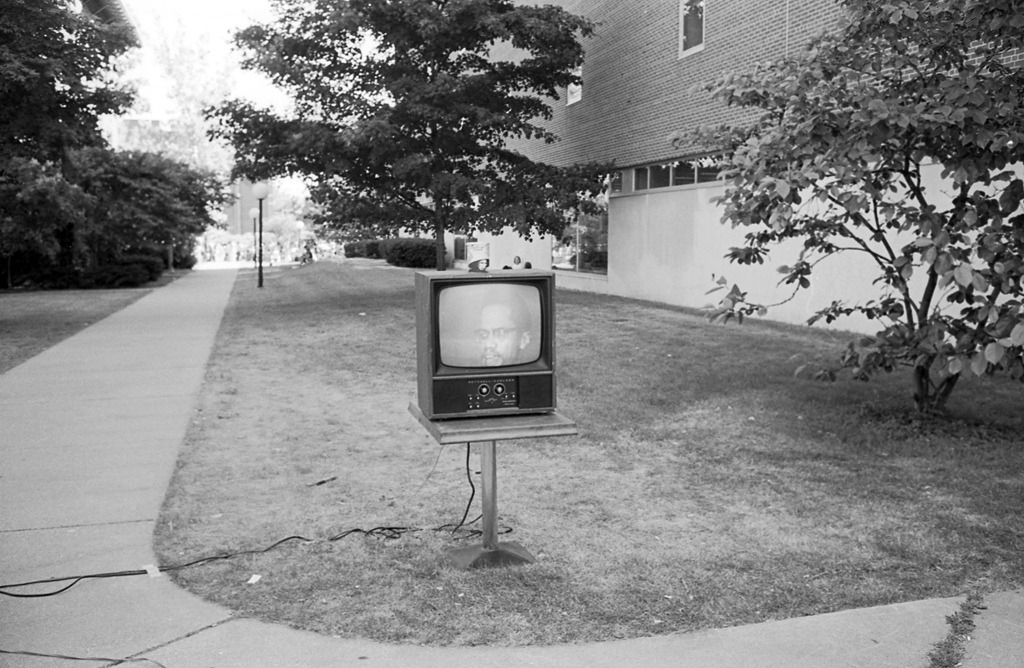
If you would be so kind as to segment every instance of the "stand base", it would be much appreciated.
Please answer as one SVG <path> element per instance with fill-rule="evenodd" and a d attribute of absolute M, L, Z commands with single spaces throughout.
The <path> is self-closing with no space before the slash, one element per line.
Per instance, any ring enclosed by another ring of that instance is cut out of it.
<path fill-rule="evenodd" d="M 498 543 L 497 548 L 487 549 L 481 545 L 451 550 L 446 553 L 446 560 L 455 567 L 462 570 L 484 567 L 503 567 L 533 563 L 537 560 L 524 548 L 516 542 Z"/>

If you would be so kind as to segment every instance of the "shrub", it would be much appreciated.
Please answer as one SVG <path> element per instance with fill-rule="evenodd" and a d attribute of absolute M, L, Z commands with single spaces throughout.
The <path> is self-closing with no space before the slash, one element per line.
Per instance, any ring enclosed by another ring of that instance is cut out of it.
<path fill-rule="evenodd" d="M 156 280 L 161 276 L 165 268 L 165 261 L 160 257 L 149 254 L 136 254 L 123 256 L 117 263 L 119 265 L 130 265 L 134 264 L 143 266 L 148 271 L 148 280 Z"/>
<path fill-rule="evenodd" d="M 350 258 L 357 257 L 364 257 L 372 259 L 379 259 L 383 257 L 382 244 L 389 240 L 369 239 L 349 242 L 344 245 L 345 256 Z"/>
<path fill-rule="evenodd" d="M 197 259 L 193 253 L 189 253 L 181 256 L 175 254 L 174 263 L 175 268 L 190 269 L 197 263 Z"/>
<path fill-rule="evenodd" d="M 434 241 L 429 239 L 409 238 L 383 240 L 380 245 L 382 254 L 389 264 L 401 267 L 422 268 L 433 268 L 436 264 L 436 252 Z"/>
<path fill-rule="evenodd" d="M 344 253 L 346 258 L 365 257 L 366 255 L 366 240 L 360 241 L 347 242 L 344 246 Z"/>
<path fill-rule="evenodd" d="M 80 276 L 78 286 L 82 288 L 93 289 L 139 287 L 150 280 L 150 270 L 142 264 L 134 263 L 132 264 L 118 264 L 108 265 L 84 272 Z"/>
<path fill-rule="evenodd" d="M 79 275 L 78 271 L 72 268 L 64 267 L 51 267 L 34 273 L 29 276 L 26 282 L 28 285 L 44 289 L 70 289 L 78 286 L 79 282 Z"/>

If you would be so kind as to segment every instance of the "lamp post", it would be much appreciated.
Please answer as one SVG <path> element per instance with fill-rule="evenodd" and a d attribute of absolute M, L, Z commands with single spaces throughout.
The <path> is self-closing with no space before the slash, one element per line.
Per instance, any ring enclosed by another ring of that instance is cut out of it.
<path fill-rule="evenodd" d="M 251 217 L 253 226 L 254 250 L 254 269 L 257 265 L 257 255 L 258 251 L 257 240 L 257 219 L 259 215 L 259 209 L 256 207 L 252 207 L 249 211 L 249 216 Z"/>
<path fill-rule="evenodd" d="M 253 193 L 258 201 L 258 221 L 259 227 L 257 253 L 258 278 L 257 287 L 262 288 L 264 283 L 263 278 L 263 245 L 262 241 L 263 219 L 263 200 L 269 195 L 269 185 L 265 182 L 258 182 L 253 187 Z"/>

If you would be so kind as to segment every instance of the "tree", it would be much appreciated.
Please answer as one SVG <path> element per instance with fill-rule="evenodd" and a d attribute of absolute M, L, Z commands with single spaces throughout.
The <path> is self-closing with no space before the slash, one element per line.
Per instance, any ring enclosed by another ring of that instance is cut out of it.
<path fill-rule="evenodd" d="M 25 265 L 54 260 L 60 250 L 57 235 L 59 230 L 82 222 L 86 198 L 80 188 L 67 182 L 53 164 L 42 164 L 34 159 L 16 157 L 0 162 L 0 257 L 6 258 L 2 284 L 6 287 L 12 286 L 14 257 L 20 257 Z"/>
<path fill-rule="evenodd" d="M 264 72 L 294 99 L 294 113 L 287 117 L 237 101 L 224 104 L 211 115 L 220 123 L 216 134 L 229 140 L 236 150 L 236 173 L 255 179 L 283 173 L 308 175 L 318 204 L 332 217 L 365 229 L 376 225 L 391 230 L 432 231 L 437 242 L 437 268 L 444 268 L 444 232 L 499 231 L 509 225 L 523 236 L 560 232 L 580 208 L 594 208 L 589 198 L 602 187 L 598 166 L 558 168 L 532 161 L 505 147 L 510 138 L 557 139 L 537 122 L 551 116 L 548 100 L 557 99 L 559 89 L 580 81 L 573 71 L 584 60 L 579 38 L 593 34 L 590 22 L 555 7 L 520 7 L 510 0 L 277 0 L 278 22 L 242 30 L 237 41 L 248 53 L 244 66 Z"/>
<path fill-rule="evenodd" d="M 725 170 L 724 221 L 750 227 L 744 246 L 731 249 L 727 258 L 740 264 L 763 263 L 769 249 L 786 240 L 801 240 L 803 248 L 793 264 L 778 269 L 794 291 L 810 287 L 815 266 L 835 253 L 864 253 L 877 267 L 878 298 L 856 305 L 836 301 L 812 317 L 810 323 L 858 313 L 883 322 L 879 333 L 851 343 L 840 362 L 859 380 L 906 365 L 913 369 L 914 399 L 919 411 L 940 410 L 964 373 L 984 374 L 1002 370 L 1017 378 L 1024 376 L 1024 228 L 1022 166 L 1024 159 L 1024 69 L 1010 65 L 1005 55 L 1024 48 L 1024 2 L 1013 0 L 841 0 L 851 19 L 839 33 L 816 40 L 805 55 L 757 67 L 752 73 L 726 75 L 706 88 L 722 101 L 760 113 L 750 125 L 704 131 L 697 139 L 725 151 L 720 166 Z M 767 311 L 735 285 L 711 315 L 724 320 Z M 949 198 L 926 182 L 930 164 L 940 170 Z M 817 376 L 834 379 L 837 369 L 823 369 Z"/>
<path fill-rule="evenodd" d="M 68 266 L 76 254 L 78 216 L 68 209 L 72 180 L 70 154 L 77 148 L 104 144 L 97 121 L 100 115 L 120 112 L 131 102 L 131 93 L 112 83 L 116 60 L 133 44 L 127 28 L 103 24 L 65 0 L 0 0 L 0 166 L 8 196 L 0 197 L 0 213 L 5 239 L 21 239 L 18 243 L 6 240 L 0 247 L 10 269 L 12 253 L 33 250 L 50 258 L 53 248 L 49 241 L 58 240 L 61 251 L 54 256 Z M 32 170 L 41 180 L 37 183 L 24 180 Z M 42 203 L 43 193 L 48 193 L 55 199 Z M 14 183 L 22 184 L 16 192 L 9 190 Z M 53 216 L 40 215 L 47 209 Z M 35 201 L 36 208 L 25 205 Z"/>
<path fill-rule="evenodd" d="M 0 160 L 16 156 L 61 164 L 70 148 L 102 144 L 97 120 L 100 115 L 121 112 L 131 101 L 131 93 L 115 85 L 112 78 L 117 58 L 132 45 L 130 33 L 123 27 L 102 24 L 88 14 L 74 10 L 68 0 L 0 0 L 0 100 Z"/>
<path fill-rule="evenodd" d="M 210 212 L 229 201 L 226 185 L 211 172 L 190 167 L 186 164 L 158 154 L 132 151 L 118 152 L 97 148 L 77 151 L 72 158 L 78 178 L 77 185 L 88 198 L 81 233 L 92 267 L 115 260 L 125 253 L 134 250 L 158 250 L 171 245 L 180 254 L 190 252 L 196 237 L 215 222 Z"/>

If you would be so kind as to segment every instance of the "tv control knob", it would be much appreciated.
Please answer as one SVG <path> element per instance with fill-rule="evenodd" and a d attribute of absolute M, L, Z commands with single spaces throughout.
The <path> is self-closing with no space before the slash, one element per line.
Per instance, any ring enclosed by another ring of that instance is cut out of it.
<path fill-rule="evenodd" d="M 480 385 L 478 389 L 478 393 L 481 395 L 486 395 L 490 393 L 490 387 L 486 385 Z"/>
<path fill-rule="evenodd" d="M 504 385 L 499 383 L 495 385 L 493 389 L 494 389 L 495 394 L 501 395 L 505 393 L 505 387 Z"/>

